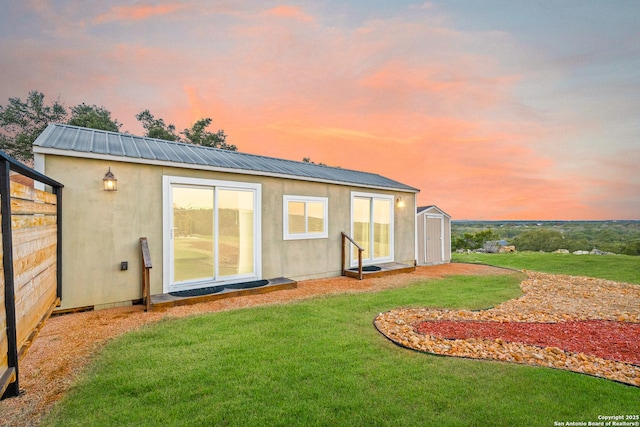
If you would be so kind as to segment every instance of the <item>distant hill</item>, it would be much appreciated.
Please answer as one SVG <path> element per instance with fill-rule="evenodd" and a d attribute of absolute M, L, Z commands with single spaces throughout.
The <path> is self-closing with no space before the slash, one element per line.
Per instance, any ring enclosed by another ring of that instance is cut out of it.
<path fill-rule="evenodd" d="M 451 225 L 452 237 L 452 249 L 474 249 L 467 247 L 473 236 L 483 232 L 482 236 L 488 235 L 493 240 L 504 240 L 516 246 L 518 250 L 545 250 L 566 249 L 571 251 L 580 250 L 591 250 L 595 248 L 605 252 L 633 255 L 640 255 L 640 220 L 573 221 L 502 220 L 498 221 L 454 220 Z"/>

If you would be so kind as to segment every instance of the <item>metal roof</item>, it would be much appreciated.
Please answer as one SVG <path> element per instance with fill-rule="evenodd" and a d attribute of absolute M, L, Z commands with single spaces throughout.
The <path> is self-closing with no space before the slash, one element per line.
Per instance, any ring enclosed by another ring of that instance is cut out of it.
<path fill-rule="evenodd" d="M 34 153 L 52 154 L 91 158 L 111 159 L 126 162 L 153 164 L 171 164 L 178 167 L 184 167 L 226 171 L 247 174 L 272 176 L 374 188 L 418 192 L 418 189 L 376 174 L 340 168 L 224 150 L 190 144 L 169 141 L 61 124 L 50 124 L 34 142 Z"/>
<path fill-rule="evenodd" d="M 441 214 L 442 214 L 450 218 L 451 218 L 451 216 L 435 205 L 430 205 L 426 206 L 423 206 L 417 207 L 416 211 L 417 215 L 427 211 L 434 210 L 434 209 Z"/>

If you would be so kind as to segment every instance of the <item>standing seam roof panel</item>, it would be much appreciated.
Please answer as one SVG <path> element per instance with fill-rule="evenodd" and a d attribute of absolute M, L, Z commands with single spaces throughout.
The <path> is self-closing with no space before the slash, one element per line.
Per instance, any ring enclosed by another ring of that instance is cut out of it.
<path fill-rule="evenodd" d="M 155 160 L 155 157 L 153 151 L 150 146 L 149 142 L 141 138 L 139 142 L 135 144 L 135 139 L 130 137 L 129 140 L 130 143 L 136 145 L 140 154 L 140 158 L 153 159 Z"/>
<path fill-rule="evenodd" d="M 137 144 L 126 143 L 126 142 L 123 137 L 123 135 L 118 135 L 118 136 L 120 143 L 124 150 L 124 155 L 128 157 L 136 158 L 140 158 L 141 156 L 139 148 Z"/>

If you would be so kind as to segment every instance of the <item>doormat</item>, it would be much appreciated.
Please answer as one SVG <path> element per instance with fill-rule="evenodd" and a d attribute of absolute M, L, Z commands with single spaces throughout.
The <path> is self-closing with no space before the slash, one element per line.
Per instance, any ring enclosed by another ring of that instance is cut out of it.
<path fill-rule="evenodd" d="M 373 272 L 380 271 L 381 269 L 381 267 L 377 266 L 363 266 L 362 271 L 365 272 Z M 350 271 L 358 271 L 358 268 L 351 268 Z"/>
<path fill-rule="evenodd" d="M 249 289 L 264 286 L 268 284 L 268 280 L 260 280 L 256 281 L 246 282 L 240 283 L 227 285 L 223 286 L 227 289 L 240 290 L 245 289 Z"/>
<path fill-rule="evenodd" d="M 181 291 L 169 292 L 169 295 L 177 297 L 187 297 L 200 296 L 218 293 L 224 290 L 224 286 L 211 286 L 209 287 L 186 290 Z"/>
<path fill-rule="evenodd" d="M 188 290 L 171 292 L 168 294 L 177 297 L 190 297 L 207 295 L 221 292 L 226 289 L 233 290 L 237 290 L 250 289 L 259 287 L 267 285 L 269 283 L 268 280 L 260 280 L 256 281 L 252 281 L 234 284 L 222 285 L 208 287 Z"/>

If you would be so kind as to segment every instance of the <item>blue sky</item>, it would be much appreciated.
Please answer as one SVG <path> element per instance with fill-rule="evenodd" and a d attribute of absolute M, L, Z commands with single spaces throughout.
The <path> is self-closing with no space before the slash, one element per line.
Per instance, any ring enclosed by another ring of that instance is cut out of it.
<path fill-rule="evenodd" d="M 640 57 L 640 2 L 636 1 L 312 1 L 115 1 L 89 6 L 83 1 L 33 1 L 9 1 L 0 19 L 2 79 L 0 85 L 0 105 L 5 105 L 9 97 L 25 97 L 30 90 L 38 90 L 70 107 L 82 102 L 106 106 L 123 125 L 122 131 L 143 133 L 133 115 L 145 109 L 183 129 L 201 117 L 213 117 L 215 130 L 222 127 L 240 151 L 299 160 L 310 156 L 316 162 L 379 173 L 421 189 L 419 204 L 436 204 L 458 219 L 640 219 Z"/>

